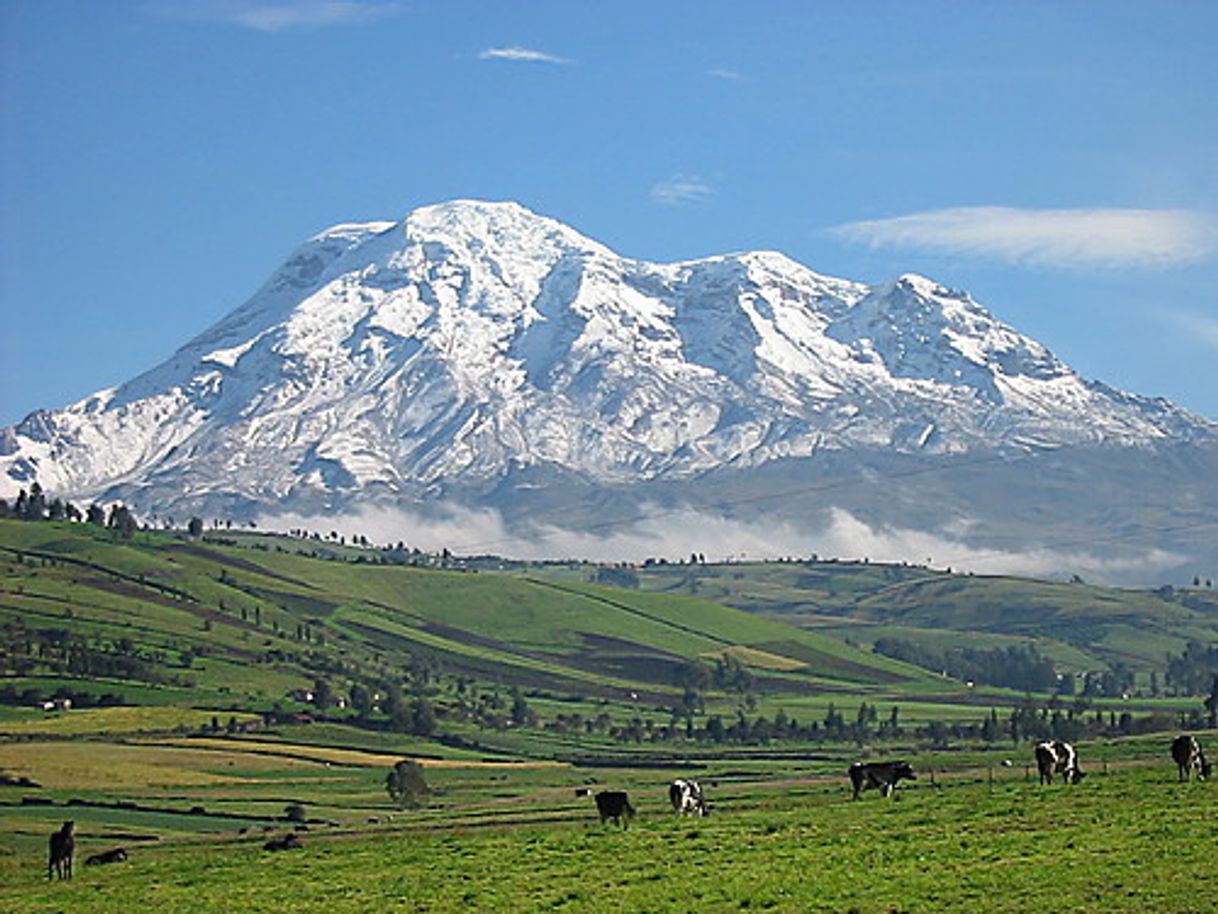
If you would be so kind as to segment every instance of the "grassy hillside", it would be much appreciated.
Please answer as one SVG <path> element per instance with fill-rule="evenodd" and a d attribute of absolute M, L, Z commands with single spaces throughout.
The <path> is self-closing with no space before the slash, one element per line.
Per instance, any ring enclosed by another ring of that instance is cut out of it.
<path fill-rule="evenodd" d="M 847 562 L 794 561 L 760 564 L 694 565 L 657 564 L 631 571 L 631 582 L 643 593 L 690 594 L 813 631 L 818 631 L 868 646 L 880 635 L 904 637 L 925 645 L 970 644 L 979 647 L 999 647 L 1015 643 L 1034 643 L 1063 668 L 1079 672 L 1124 663 L 1144 673 L 1162 668 L 1165 653 L 1181 651 L 1189 641 L 1218 642 L 1218 591 L 1204 586 L 1188 590 L 1139 591 L 1005 577 L 963 575 L 917 567 Z M 597 570 L 584 570 L 584 577 L 595 577 Z"/>
<path fill-rule="evenodd" d="M 54 716 L 32 709 L 33 701 L 70 690 L 77 706 L 122 704 L 200 711 L 207 728 L 241 732 L 254 726 L 241 712 L 284 715 L 318 710 L 296 694 L 322 680 L 338 699 L 354 699 L 357 690 L 375 696 L 372 709 L 326 708 L 323 715 L 373 730 L 388 728 L 478 745 L 488 752 L 579 758 L 622 749 L 622 726 L 649 742 L 653 727 L 673 727 L 673 710 L 688 700 L 692 674 L 698 716 L 720 715 L 731 723 L 746 698 L 753 713 L 794 715 L 805 722 L 823 717 L 832 702 L 863 694 L 873 700 L 942 697 L 949 710 L 927 704 L 906 713 L 911 723 L 932 713 L 956 714 L 950 698 L 960 685 L 836 640 L 694 596 L 644 593 L 541 577 L 537 568 L 490 572 L 379 564 L 368 549 L 322 559 L 302 553 L 298 540 L 245 534 L 243 546 L 142 532 L 128 542 L 92 525 L 0 521 L 0 709 L 0 734 L 58 733 Z M 199 727 L 200 714 L 177 719 L 147 717 L 146 730 Z M 386 697 L 400 687 L 406 711 L 392 712 Z M 738 672 L 733 683 L 711 679 L 714 670 Z M 412 717 L 422 702 L 435 723 Z M 529 704 L 515 720 L 513 706 L 522 698 Z M 91 732 L 112 732 L 110 723 Z"/>
<path fill-rule="evenodd" d="M 557 585 L 527 577 L 320 560 L 269 548 L 250 550 L 144 534 L 132 542 L 115 541 L 108 532 L 87 526 L 0 522 L 0 618 L 40 628 L 65 628 L 91 639 L 125 639 L 158 663 L 176 685 L 256 699 L 279 697 L 294 685 L 308 685 L 309 670 L 335 664 L 377 677 L 412 655 L 434 658 L 451 673 L 510 684 L 544 687 L 576 695 L 603 697 L 644 686 L 663 691 L 675 688 L 674 673 L 681 664 L 746 647 L 787 661 L 757 668 L 759 676 L 813 685 L 820 681 L 866 685 L 928 682 L 924 674 L 829 639 L 695 598 L 624 593 L 598 587 Z M 188 673 L 175 670 L 175 664 L 187 650 L 195 655 Z"/>

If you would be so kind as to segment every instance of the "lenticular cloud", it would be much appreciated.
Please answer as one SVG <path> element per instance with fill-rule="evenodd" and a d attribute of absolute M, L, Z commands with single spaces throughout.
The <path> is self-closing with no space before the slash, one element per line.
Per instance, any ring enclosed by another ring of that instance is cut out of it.
<path fill-rule="evenodd" d="M 1166 266 L 1198 261 L 1218 253 L 1218 218 L 1212 214 L 1180 210 L 1090 209 L 1033 210 L 1004 207 L 962 207 L 928 211 L 885 219 L 848 223 L 829 230 L 838 237 L 876 247 L 893 247 L 996 258 L 1002 260 L 1054 266 Z"/>

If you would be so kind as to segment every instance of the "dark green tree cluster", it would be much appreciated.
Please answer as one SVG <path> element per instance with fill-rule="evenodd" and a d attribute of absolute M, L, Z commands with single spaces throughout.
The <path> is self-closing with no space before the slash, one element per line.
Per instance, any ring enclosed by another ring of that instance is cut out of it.
<path fill-rule="evenodd" d="M 1082 695 L 1088 697 L 1123 697 L 1132 693 L 1135 679 L 1134 671 L 1122 662 L 1116 661 L 1109 670 L 1087 672 L 1083 677 Z"/>
<path fill-rule="evenodd" d="M 1164 679 L 1168 688 L 1179 695 L 1205 695 L 1209 693 L 1215 676 L 1218 676 L 1218 645 L 1207 645 L 1191 640 L 1180 654 L 1167 656 L 1167 667 Z"/>
<path fill-rule="evenodd" d="M 95 503 L 90 505 L 83 516 L 78 508 L 70 502 L 55 498 L 49 499 L 38 482 L 33 482 L 28 491 L 21 489 L 12 505 L 0 498 L 0 517 L 27 521 L 76 522 L 83 520 L 98 526 L 104 526 L 114 530 L 125 539 L 130 539 L 138 529 L 139 524 L 129 508 L 119 504 L 113 505 L 108 515 L 103 507 Z"/>
<path fill-rule="evenodd" d="M 919 645 L 899 638 L 883 637 L 875 642 L 873 649 L 875 653 L 905 661 L 935 672 L 944 672 L 955 679 L 1036 692 L 1056 691 L 1057 675 L 1051 661 L 1039 653 L 1034 645 L 989 649 L 954 647 L 941 650 Z"/>
<path fill-rule="evenodd" d="M 54 690 L 29 686 L 17 686 L 10 683 L 0 685 L 0 704 L 24 707 L 35 706 L 52 699 L 67 699 L 71 701 L 73 708 L 106 707 L 123 705 L 127 702 L 120 693 L 112 692 L 97 693 L 90 691 L 77 690 L 67 685 L 57 686 Z"/>
<path fill-rule="evenodd" d="M 416 761 L 404 759 L 395 764 L 387 773 L 385 785 L 389 797 L 402 808 L 421 808 L 427 804 L 431 791 L 425 780 L 423 766 Z"/>
<path fill-rule="evenodd" d="M 0 630 L 0 674 L 21 676 L 38 673 L 87 677 L 98 677 L 154 683 L 168 682 L 170 678 L 162 670 L 166 657 L 141 649 L 126 637 L 113 640 L 88 639 L 82 635 L 65 629 L 27 627 L 19 623 L 6 623 Z"/>
<path fill-rule="evenodd" d="M 78 508 L 70 502 L 66 502 L 58 498 L 48 499 L 39 482 L 33 482 L 28 492 L 22 488 L 13 504 L 9 504 L 6 500 L 0 499 L 0 518 L 9 518 L 28 521 L 81 521 L 81 514 Z"/>

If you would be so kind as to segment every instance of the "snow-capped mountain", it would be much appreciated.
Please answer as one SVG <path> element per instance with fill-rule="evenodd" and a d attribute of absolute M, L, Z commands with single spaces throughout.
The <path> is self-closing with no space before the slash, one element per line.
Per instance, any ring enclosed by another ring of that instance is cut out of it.
<path fill-rule="evenodd" d="M 251 299 L 148 373 L 62 409 L 35 413 L 0 433 L 0 497 L 38 480 L 45 490 L 74 497 L 116 499 L 164 513 L 211 510 L 248 517 L 268 508 L 339 512 L 368 501 L 417 505 L 440 499 L 486 500 L 511 514 L 509 490 L 568 480 L 585 491 L 655 484 L 677 499 L 681 483 L 799 464 L 804 474 L 823 457 L 947 459 L 964 455 L 1068 447 L 1130 452 L 1218 442 L 1218 426 L 1161 400 L 1123 393 L 1081 377 L 1041 345 L 998 321 L 966 294 L 913 274 L 876 286 L 820 275 L 776 252 L 750 252 L 665 265 L 631 260 L 549 218 L 512 203 L 458 201 L 416 209 L 401 221 L 334 226 L 300 246 Z"/>

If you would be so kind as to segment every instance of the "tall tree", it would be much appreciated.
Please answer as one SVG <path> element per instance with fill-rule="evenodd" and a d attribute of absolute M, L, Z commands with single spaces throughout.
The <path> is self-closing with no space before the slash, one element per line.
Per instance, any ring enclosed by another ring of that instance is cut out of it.
<path fill-rule="evenodd" d="M 27 508 L 27 519 L 36 521 L 45 519 L 47 509 L 46 498 L 41 486 L 36 480 L 31 486 Z"/>
<path fill-rule="evenodd" d="M 402 808 L 420 808 L 426 804 L 431 791 L 426 783 L 422 765 L 415 761 L 405 759 L 398 762 L 391 768 L 386 777 L 386 790 L 390 797 Z"/>
<path fill-rule="evenodd" d="M 131 539 L 138 528 L 138 525 L 133 514 L 125 505 L 115 504 L 111 509 L 107 524 L 109 528 L 116 530 L 123 539 Z"/>
<path fill-rule="evenodd" d="M 410 707 L 410 732 L 419 736 L 429 736 L 434 733 L 436 725 L 435 711 L 430 701 L 420 696 L 412 701 Z"/>
<path fill-rule="evenodd" d="M 1208 713 L 1208 724 L 1210 729 L 1218 728 L 1218 675 L 1215 675 L 1212 680 L 1210 692 L 1209 696 L 1205 700 L 1204 705 Z"/>
<path fill-rule="evenodd" d="M 313 688 L 313 704 L 320 709 L 327 709 L 332 707 L 335 703 L 335 696 L 331 685 L 327 679 L 318 677 L 315 681 Z"/>

